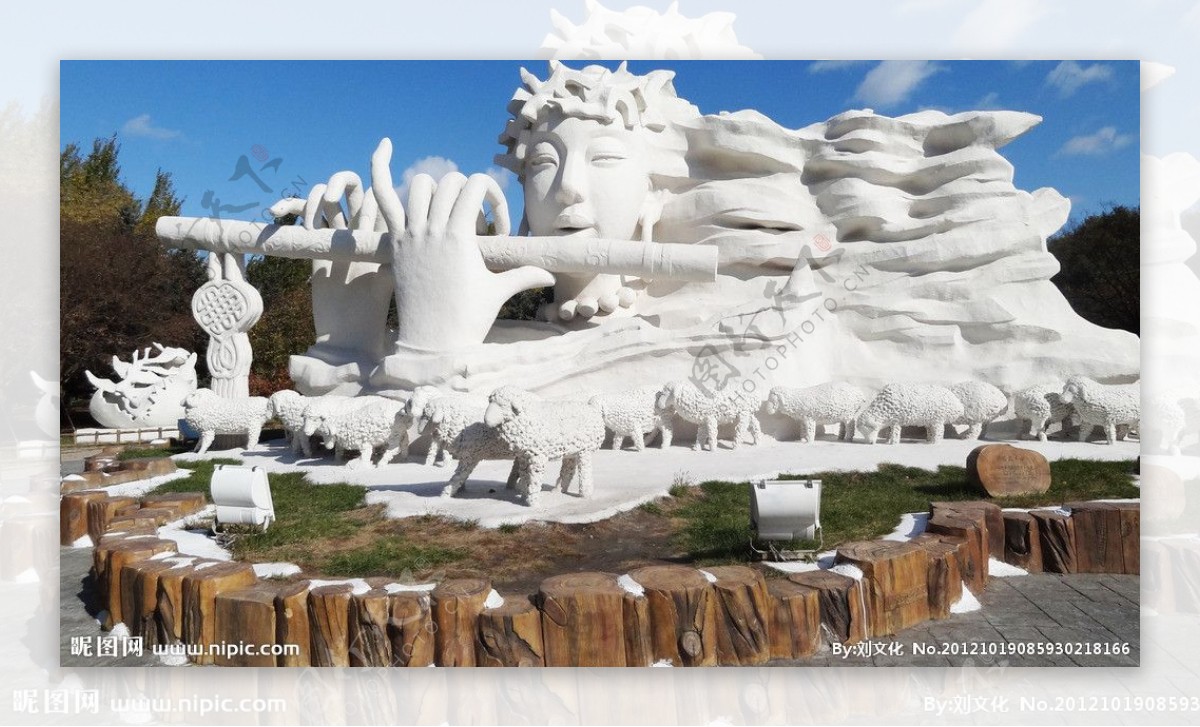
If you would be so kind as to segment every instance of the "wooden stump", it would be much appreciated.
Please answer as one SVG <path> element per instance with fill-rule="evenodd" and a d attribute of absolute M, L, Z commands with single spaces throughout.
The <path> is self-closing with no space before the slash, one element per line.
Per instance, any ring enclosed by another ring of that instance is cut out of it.
<path fill-rule="evenodd" d="M 123 616 L 132 636 L 142 638 L 146 647 L 155 645 L 159 642 L 156 616 L 157 610 L 157 587 L 159 574 L 176 567 L 178 563 L 169 559 L 149 559 L 132 562 L 123 566 L 121 578 Z"/>
<path fill-rule="evenodd" d="M 935 512 L 940 509 L 963 513 L 975 512 L 982 513 L 984 517 L 987 555 L 1002 561 L 1004 555 L 1004 535 L 1003 510 L 996 504 L 989 501 L 962 501 L 940 502 L 931 503 L 931 512 Z"/>
<path fill-rule="evenodd" d="M 478 578 L 461 578 L 442 581 L 431 592 L 433 618 L 436 627 L 435 636 L 435 662 L 440 666 L 475 666 L 475 635 L 478 624 L 478 618 L 491 591 L 490 581 Z"/>
<path fill-rule="evenodd" d="M 402 591 L 391 595 L 391 614 L 388 631 L 391 644 L 392 666 L 426 667 L 434 664 L 435 650 L 435 641 L 431 599 L 429 593 L 417 591 Z"/>
<path fill-rule="evenodd" d="M 717 649 L 718 631 L 717 599 L 711 584 L 697 569 L 680 566 L 648 566 L 636 570 L 629 575 L 644 588 L 649 607 L 654 660 L 666 660 L 677 666 L 711 666 L 718 663 Z"/>
<path fill-rule="evenodd" d="M 1004 561 L 1032 573 L 1043 572 L 1043 557 L 1038 522 L 1029 513 L 1023 512 L 1003 512 L 1006 544 Z"/>
<path fill-rule="evenodd" d="M 1128 574 L 1140 575 L 1140 503 L 1112 503 L 1120 512 L 1122 550 L 1123 556 L 1123 573 Z"/>
<path fill-rule="evenodd" d="M 146 534 L 156 533 L 159 526 L 156 518 L 152 516 L 143 516 L 141 510 L 135 510 L 126 514 L 115 516 L 108 523 L 108 532 L 116 532 Z"/>
<path fill-rule="evenodd" d="M 276 661 L 279 667 L 312 666 L 311 639 L 308 606 L 309 584 L 306 580 L 287 584 L 278 589 L 275 596 L 276 642 L 281 645 L 295 645 L 298 649 L 298 653 L 292 654 L 281 653 Z"/>
<path fill-rule="evenodd" d="M 98 543 L 103 535 L 107 532 L 109 523 L 112 518 L 125 513 L 138 507 L 137 498 L 121 496 L 92 499 L 87 503 L 88 519 L 88 533 L 94 543 Z"/>
<path fill-rule="evenodd" d="M 653 665 L 653 644 L 648 600 L 642 595 L 626 592 L 623 598 L 623 627 L 625 647 L 625 665 L 630 666 L 644 667 Z"/>
<path fill-rule="evenodd" d="M 760 572 L 750 567 L 733 565 L 705 569 L 718 579 L 711 585 L 717 597 L 718 611 L 717 650 L 719 663 L 729 665 L 759 665 L 771 658 L 771 645 L 769 636 L 771 608 L 764 578 Z"/>
<path fill-rule="evenodd" d="M 772 610 L 770 632 L 770 656 L 774 659 L 796 659 L 814 655 L 820 646 L 821 621 L 820 610 L 820 594 L 818 590 L 798 584 L 783 578 L 767 580 L 767 590 Z"/>
<path fill-rule="evenodd" d="M 791 575 L 787 579 L 795 584 L 811 588 L 818 593 L 820 619 L 823 630 L 828 632 L 830 640 L 849 645 L 856 644 L 869 636 L 863 592 L 860 582 L 850 577 L 826 570 L 815 570 Z"/>
<path fill-rule="evenodd" d="M 1038 525 L 1039 537 L 1043 560 L 1043 572 L 1071 574 L 1078 572 L 1078 563 L 1074 522 L 1070 516 L 1058 511 L 1042 510 L 1034 510 L 1029 513 Z"/>
<path fill-rule="evenodd" d="M 390 616 L 389 594 L 384 589 L 373 589 L 364 593 L 351 595 L 348 618 L 349 654 L 351 666 L 376 667 L 390 666 L 392 662 L 391 645 L 388 633 L 388 623 Z"/>
<path fill-rule="evenodd" d="M 926 533 L 962 540 L 964 544 L 958 551 L 958 562 L 961 575 L 971 592 L 977 596 L 982 594 L 988 580 L 988 551 L 986 517 L 981 511 L 953 511 L 942 509 L 934 509 L 927 522 Z"/>
<path fill-rule="evenodd" d="M 923 533 L 912 541 L 925 550 L 928 556 L 927 585 L 930 617 L 936 619 L 944 619 L 949 617 L 951 607 L 962 598 L 963 580 L 959 566 L 960 558 L 959 551 L 965 547 L 965 540 L 927 533 Z"/>
<path fill-rule="evenodd" d="M 166 645 L 174 645 L 183 642 L 183 579 L 201 567 L 215 567 L 220 561 L 196 559 L 162 572 L 158 574 L 156 616 L 158 624 L 159 643 Z"/>
<path fill-rule="evenodd" d="M 205 493 L 197 492 L 182 492 L 178 493 L 165 493 L 145 496 L 141 499 L 142 508 L 166 509 L 171 512 L 170 520 L 176 520 L 202 510 L 207 504 Z"/>
<path fill-rule="evenodd" d="M 541 613 L 528 596 L 520 595 L 504 596 L 504 604 L 497 608 L 484 609 L 479 618 L 476 648 L 478 666 L 507 667 L 531 667 L 544 665 L 544 643 L 542 633 Z"/>
<path fill-rule="evenodd" d="M 1124 569 L 1124 550 L 1121 535 L 1122 530 L 1121 511 L 1111 503 L 1093 502 L 1075 502 L 1066 504 L 1075 525 L 1078 573 L 1121 573 Z"/>
<path fill-rule="evenodd" d="M 64 494 L 60 499 L 60 545 L 69 547 L 83 536 L 89 534 L 88 521 L 88 506 L 90 502 L 108 498 L 107 493 L 93 490 L 86 490 Z"/>
<path fill-rule="evenodd" d="M 216 641 L 215 616 L 215 598 L 221 592 L 239 589 L 252 585 L 258 580 L 250 563 L 222 562 L 212 566 L 196 569 L 184 576 L 182 583 L 182 630 L 184 643 L 200 647 L 200 653 L 192 657 L 197 664 L 213 664 L 213 655 L 209 649 Z"/>
<path fill-rule="evenodd" d="M 228 648 L 214 655 L 214 664 L 221 666 L 271 667 L 276 666 L 277 658 L 274 653 L 260 653 L 275 644 L 277 631 L 275 602 L 278 587 L 260 583 L 250 587 L 224 591 L 216 594 L 214 605 L 214 643 L 224 643 Z M 253 649 L 254 653 L 238 653 L 243 650 Z"/>
<path fill-rule="evenodd" d="M 352 595 L 353 587 L 348 584 L 333 584 L 312 589 L 308 595 L 308 619 L 310 627 L 310 641 L 313 666 L 349 666 L 349 605 Z"/>
<path fill-rule="evenodd" d="M 539 589 L 538 604 L 542 612 L 544 655 L 547 666 L 626 666 L 625 605 L 626 592 L 618 583 L 617 577 L 608 573 L 582 572 L 553 576 L 543 581 Z"/>
<path fill-rule="evenodd" d="M 927 551 L 912 542 L 876 540 L 845 544 L 838 547 L 836 561 L 855 565 L 864 572 L 863 584 L 867 612 L 871 625 L 870 631 L 873 636 L 892 635 L 929 619 L 928 575 L 929 561 Z"/>
<path fill-rule="evenodd" d="M 107 614 L 103 628 L 110 629 L 124 621 L 122 602 L 122 572 L 125 565 L 135 562 L 145 560 L 158 553 L 177 551 L 175 541 L 153 538 L 132 538 L 112 543 L 107 547 L 96 551 L 99 557 L 104 559 L 103 571 L 97 580 L 98 586 L 103 580 L 103 586 L 99 588 Z"/>

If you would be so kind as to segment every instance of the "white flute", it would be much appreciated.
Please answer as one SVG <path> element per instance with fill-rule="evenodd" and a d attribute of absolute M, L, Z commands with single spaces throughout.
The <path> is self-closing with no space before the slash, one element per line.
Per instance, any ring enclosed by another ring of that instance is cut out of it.
<path fill-rule="evenodd" d="M 718 255 L 716 246 L 552 236 L 538 237 L 478 236 L 477 241 L 486 265 L 491 270 L 502 271 L 529 265 L 537 266 L 553 273 L 592 274 L 602 273 L 686 281 L 710 282 L 716 280 Z M 381 244 L 384 232 L 341 229 L 308 230 L 298 226 L 268 225 L 264 223 L 190 217 L 161 217 L 156 224 L 156 235 L 166 247 L 225 253 L 270 255 L 280 257 L 389 263 L 391 258 L 390 244 Z"/>

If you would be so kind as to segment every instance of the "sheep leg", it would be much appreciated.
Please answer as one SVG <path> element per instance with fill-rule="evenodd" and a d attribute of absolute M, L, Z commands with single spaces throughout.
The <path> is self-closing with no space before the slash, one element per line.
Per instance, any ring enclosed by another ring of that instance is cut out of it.
<path fill-rule="evenodd" d="M 849 419 L 841 423 L 841 430 L 839 434 L 839 439 L 842 441 L 853 441 L 856 424 L 855 420 Z"/>
<path fill-rule="evenodd" d="M 879 428 L 875 427 L 873 428 L 864 428 L 862 433 L 866 443 L 873 445 L 877 444 L 878 440 Z"/>
<path fill-rule="evenodd" d="M 928 443 L 935 444 L 939 443 L 944 440 L 945 422 L 940 420 L 932 422 L 927 425 L 927 439 Z"/>
<path fill-rule="evenodd" d="M 661 450 L 671 447 L 673 432 L 669 424 L 664 423 L 660 425 L 661 438 L 660 445 Z"/>
<path fill-rule="evenodd" d="M 205 454 L 215 439 L 215 431 L 203 431 L 200 436 L 195 450 L 197 454 Z"/>
<path fill-rule="evenodd" d="M 580 497 L 586 498 L 591 496 L 593 488 L 593 480 L 592 471 L 591 452 L 582 452 L 577 457 L 576 469 L 578 473 L 580 485 L 579 490 Z"/>
<path fill-rule="evenodd" d="M 568 492 L 569 486 L 575 477 L 577 466 L 577 456 L 569 455 L 563 458 L 561 463 L 559 476 L 556 485 L 564 494 Z"/>
<path fill-rule="evenodd" d="M 890 425 L 888 432 L 888 444 L 893 445 L 900 443 L 902 427 L 898 422 L 894 424 Z"/>
<path fill-rule="evenodd" d="M 357 469 L 372 466 L 373 446 L 370 442 L 361 442 L 356 445 L 352 444 L 350 448 L 355 449 L 359 452 L 359 457 L 347 462 L 346 465 L 349 469 Z"/>
<path fill-rule="evenodd" d="M 708 451 L 717 451 L 719 423 L 715 416 L 707 419 L 705 423 L 705 429 Z"/>
<path fill-rule="evenodd" d="M 1111 421 L 1107 421 L 1103 424 L 1107 444 L 1111 445 L 1115 443 L 1117 439 L 1117 427 L 1115 423 Z"/>
<path fill-rule="evenodd" d="M 1091 431 L 1093 425 L 1086 422 L 1081 422 L 1078 433 L 1078 442 L 1086 442 Z"/>
<path fill-rule="evenodd" d="M 435 464 L 437 466 L 442 467 L 446 466 L 453 461 L 453 457 L 451 454 L 449 449 L 442 444 L 439 444 L 439 456 Z"/>
<path fill-rule="evenodd" d="M 757 446 L 760 442 L 762 430 L 761 429 L 761 423 L 755 413 L 751 412 L 748 414 L 749 418 L 751 441 L 752 445 Z"/>
<path fill-rule="evenodd" d="M 731 449 L 738 449 L 748 433 L 749 426 L 745 414 L 739 414 L 735 421 L 735 432 L 732 442 Z"/>
<path fill-rule="evenodd" d="M 433 466 L 439 453 L 440 445 L 436 437 L 432 437 L 427 454 L 424 462 L 425 466 Z"/>
<path fill-rule="evenodd" d="M 389 463 L 397 456 L 401 454 L 402 450 L 407 450 L 407 432 L 399 432 L 390 437 L 383 453 L 378 463 L 379 468 Z"/>
<path fill-rule="evenodd" d="M 803 443 L 810 443 L 816 436 L 816 421 L 811 418 L 803 418 L 801 421 L 801 436 L 800 441 Z"/>
<path fill-rule="evenodd" d="M 972 423 L 969 427 L 964 438 L 969 440 L 980 439 L 982 436 L 984 425 L 981 421 L 978 423 Z"/>
<path fill-rule="evenodd" d="M 452 497 L 463 489 L 470 475 L 478 464 L 480 458 L 473 453 L 462 453 L 455 471 L 441 493 L 442 497 Z"/>
<path fill-rule="evenodd" d="M 531 457 L 524 464 L 524 471 L 522 475 L 522 489 L 524 493 L 526 504 L 531 507 L 535 506 L 540 496 L 546 463 L 546 459 L 539 457 Z"/>
<path fill-rule="evenodd" d="M 644 451 L 645 447 L 645 432 L 637 431 L 631 435 L 631 436 L 635 450 L 639 452 Z"/>
<path fill-rule="evenodd" d="M 305 457 L 309 458 L 313 457 L 312 447 L 310 438 L 301 431 L 297 431 L 295 434 L 295 439 L 299 441 L 300 447 Z"/>
<path fill-rule="evenodd" d="M 626 436 L 622 433 L 614 431 L 613 438 L 612 449 L 615 451 L 619 451 L 623 449 Z"/>
<path fill-rule="evenodd" d="M 519 464 L 519 460 L 514 459 L 509 475 L 506 482 L 506 490 L 513 490 L 517 489 L 521 474 L 521 470 Z"/>
<path fill-rule="evenodd" d="M 262 423 L 257 426 L 250 427 L 247 432 L 247 438 L 246 449 L 254 449 L 258 444 L 261 432 Z"/>

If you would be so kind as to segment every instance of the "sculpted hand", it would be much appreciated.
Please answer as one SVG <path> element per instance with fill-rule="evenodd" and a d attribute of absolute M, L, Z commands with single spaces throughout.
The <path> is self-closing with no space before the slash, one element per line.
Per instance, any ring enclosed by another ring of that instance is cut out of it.
<path fill-rule="evenodd" d="M 496 235 L 508 235 L 511 229 L 506 201 L 496 181 L 483 173 L 468 177 L 454 172 L 436 183 L 429 175 L 416 175 L 410 185 L 407 216 L 394 190 L 389 166 L 392 150 L 390 140 L 384 138 L 373 156 L 371 171 L 373 191 L 392 246 L 399 323 L 398 342 L 404 346 L 433 351 L 448 351 L 481 343 L 494 322 L 502 304 L 518 291 L 555 284 L 553 275 L 539 267 L 527 266 L 496 274 L 487 269 L 476 238 L 486 230 L 482 204 L 487 201 L 493 209 Z"/>

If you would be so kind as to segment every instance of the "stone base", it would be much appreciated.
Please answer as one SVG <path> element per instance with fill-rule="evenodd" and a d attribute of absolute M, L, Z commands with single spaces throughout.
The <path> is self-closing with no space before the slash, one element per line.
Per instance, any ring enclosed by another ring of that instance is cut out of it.
<path fill-rule="evenodd" d="M 105 444 L 120 444 L 146 442 L 183 438 L 183 434 L 178 426 L 172 427 L 139 428 L 125 429 L 91 428 L 73 430 L 74 443 L 78 445 Z"/>

